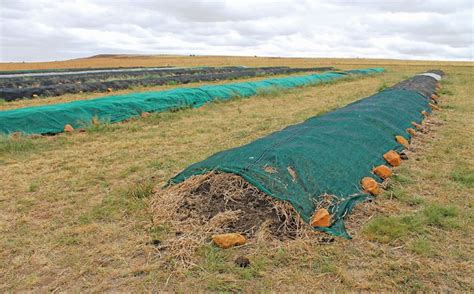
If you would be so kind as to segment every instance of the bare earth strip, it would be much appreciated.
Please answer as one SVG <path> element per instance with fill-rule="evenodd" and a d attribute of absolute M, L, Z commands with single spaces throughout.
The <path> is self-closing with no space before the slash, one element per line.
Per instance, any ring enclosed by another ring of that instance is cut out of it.
<path fill-rule="evenodd" d="M 447 64 L 440 67 L 448 73 L 442 92 L 441 109 L 431 121 L 430 132 L 417 137 L 408 160 L 396 171 L 388 190 L 377 198 L 375 213 L 355 231 L 352 241 L 337 239 L 329 244 L 322 245 L 310 239 L 292 241 L 253 242 L 245 246 L 221 251 L 207 243 L 195 253 L 196 266 L 184 269 L 171 263 L 164 264 L 157 240 L 163 240 L 168 228 L 152 226 L 148 203 L 154 187 L 162 185 L 167 179 L 185 167 L 218 151 L 241 145 L 317 114 L 338 108 L 421 71 L 432 69 L 437 65 L 389 61 L 388 72 L 382 75 L 314 87 L 308 87 L 241 100 L 210 104 L 199 109 L 153 115 L 126 123 L 92 127 L 85 133 L 63 134 L 55 137 L 0 140 L 0 290 L 87 291 L 245 291 L 250 292 L 275 291 L 345 290 L 432 291 L 473 291 L 473 224 L 474 166 L 473 155 L 474 112 L 472 67 Z M 330 64 L 341 68 L 364 67 L 367 60 L 338 60 L 339 64 Z M 238 268 L 232 261 L 242 254 L 250 258 L 251 268 Z M 214 58 L 213 62 L 231 66 L 230 58 Z M 279 59 L 268 59 L 268 65 L 287 65 Z M 307 66 L 323 65 L 315 61 Z M 250 65 L 241 60 L 236 60 L 243 65 Z M 136 64 L 126 66 L 141 66 L 140 60 Z"/>

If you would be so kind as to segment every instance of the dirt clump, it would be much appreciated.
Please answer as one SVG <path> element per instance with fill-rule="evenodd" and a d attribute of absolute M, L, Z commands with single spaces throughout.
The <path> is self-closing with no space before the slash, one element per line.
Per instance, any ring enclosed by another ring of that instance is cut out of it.
<path fill-rule="evenodd" d="M 310 226 L 305 223 L 291 205 L 284 201 L 278 201 L 265 194 L 238 175 L 212 172 L 207 174 L 194 176 L 181 183 L 157 191 L 152 203 L 152 212 L 154 225 L 170 227 L 175 232 L 173 236 L 167 240 L 167 249 L 174 255 L 185 259 L 191 255 L 192 250 L 209 240 L 212 235 L 231 233 L 241 234 L 251 241 L 296 239 L 314 233 Z"/>

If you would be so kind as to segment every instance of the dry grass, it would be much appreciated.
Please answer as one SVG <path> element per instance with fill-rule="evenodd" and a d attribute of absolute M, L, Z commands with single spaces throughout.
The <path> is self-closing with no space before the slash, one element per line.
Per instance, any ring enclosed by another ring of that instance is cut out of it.
<path fill-rule="evenodd" d="M 259 190 L 237 175 L 221 173 L 206 173 L 208 174 L 194 176 L 182 183 L 158 190 L 151 203 L 151 210 L 154 226 L 167 227 L 170 235 L 166 240 L 159 240 L 167 242 L 163 248 L 168 259 L 180 260 L 184 266 L 193 264 L 196 249 L 205 244 L 212 235 L 216 234 L 237 232 L 245 235 L 251 242 L 255 241 L 264 242 L 272 238 L 283 240 L 306 238 L 313 233 L 289 203 L 275 200 Z"/>
<path fill-rule="evenodd" d="M 123 67 L 135 67 L 139 66 L 146 67 L 172 66 L 183 67 L 210 66 L 237 66 L 241 65 L 252 66 L 290 66 L 299 67 L 322 66 L 348 67 L 352 68 L 365 67 L 370 65 L 391 66 L 398 66 L 402 65 L 411 66 L 466 66 L 473 67 L 472 62 L 430 61 L 413 61 L 382 59 L 351 59 L 329 58 L 288 58 L 272 57 L 218 56 L 188 56 L 166 55 L 111 55 L 109 56 L 100 56 L 62 61 L 19 63 L 21 62 L 0 63 L 0 71 L 11 70 L 51 69 L 66 68 L 90 68 Z"/>
<path fill-rule="evenodd" d="M 329 245 L 316 244 L 310 239 L 259 242 L 227 250 L 219 250 L 207 243 L 199 248 L 194 256 L 195 266 L 185 269 L 171 263 L 166 267 L 161 266 L 165 257 L 158 241 L 164 240 L 170 230 L 165 226 L 154 226 L 149 209 L 150 185 L 161 185 L 170 177 L 185 167 L 218 151 L 244 144 L 269 133 L 312 116 L 337 108 L 420 71 L 433 68 L 433 64 L 423 65 L 392 61 L 386 74 L 321 86 L 296 89 L 277 96 L 263 96 L 208 105 L 199 109 L 159 114 L 127 123 L 105 126 L 88 133 L 68 134 L 47 138 L 0 141 L 0 234 L 0 291 L 159 291 L 261 292 L 266 291 L 346 291 L 350 290 L 393 291 L 453 291 L 472 292 L 474 287 L 472 279 L 473 235 L 473 131 L 472 69 L 454 64 L 443 66 L 449 76 L 444 83 L 440 112 L 435 115 L 443 124 L 434 125 L 428 134 L 417 136 L 414 151 L 393 176 L 389 189 L 375 200 L 376 211 L 367 223 L 362 223 L 351 241 L 337 239 Z M 237 268 L 232 261 L 241 254 L 250 257 L 251 268 Z M 338 60 L 334 65 L 347 68 L 361 60 Z M 288 60 L 271 59 L 271 66 Z M 222 59 L 222 64 L 229 64 L 228 59 Z"/>

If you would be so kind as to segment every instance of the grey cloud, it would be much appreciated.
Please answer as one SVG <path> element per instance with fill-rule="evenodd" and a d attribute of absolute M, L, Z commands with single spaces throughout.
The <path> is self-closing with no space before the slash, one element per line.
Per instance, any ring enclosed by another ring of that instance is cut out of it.
<path fill-rule="evenodd" d="M 290 56 L 353 57 L 428 59 L 453 59 L 472 60 L 473 46 L 473 11 L 472 2 L 468 0 L 454 0 L 447 5 L 445 1 L 432 0 L 368 1 L 311 1 L 307 0 L 263 1 L 250 0 L 230 1 L 207 1 L 123 0 L 119 1 L 103 0 L 50 1 L 44 0 L 20 1 L 16 0 L 2 0 L 0 12 L 0 61 L 24 61 L 67 59 L 102 53 L 123 53 L 222 54 Z"/>

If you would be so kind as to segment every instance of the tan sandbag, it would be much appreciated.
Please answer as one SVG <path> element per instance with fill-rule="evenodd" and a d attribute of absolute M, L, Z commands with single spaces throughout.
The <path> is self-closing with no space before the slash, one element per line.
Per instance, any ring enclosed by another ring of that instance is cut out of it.
<path fill-rule="evenodd" d="M 407 128 L 406 131 L 412 136 L 416 136 L 417 135 L 416 131 L 412 128 Z"/>
<path fill-rule="evenodd" d="M 64 127 L 64 132 L 73 132 L 74 130 L 74 129 L 70 124 L 66 124 Z"/>
<path fill-rule="evenodd" d="M 148 112 L 142 112 L 140 116 L 143 118 L 146 118 L 150 116 L 150 113 Z"/>
<path fill-rule="evenodd" d="M 439 100 L 439 96 L 435 93 L 433 93 L 430 97 L 433 101 L 437 102 Z"/>
<path fill-rule="evenodd" d="M 363 190 L 373 195 L 377 195 L 380 193 L 380 189 L 378 184 L 373 178 L 369 177 L 364 177 L 361 181 L 361 183 Z"/>
<path fill-rule="evenodd" d="M 391 176 L 392 172 L 392 170 L 388 167 L 385 165 L 379 165 L 372 170 L 374 174 L 378 176 L 383 179 L 386 179 Z"/>
<path fill-rule="evenodd" d="M 401 158 L 399 154 L 396 152 L 392 150 L 389 151 L 383 155 L 383 157 L 390 165 L 394 167 L 399 166 L 401 162 Z"/>
<path fill-rule="evenodd" d="M 439 110 L 437 111 L 441 110 L 437 105 L 430 103 L 429 102 L 429 106 L 430 106 L 432 110 Z"/>
<path fill-rule="evenodd" d="M 437 81 L 436 86 L 437 90 L 441 90 L 442 89 L 442 85 L 438 82 Z"/>
<path fill-rule="evenodd" d="M 424 110 L 420 112 L 422 113 L 421 114 L 426 118 L 429 116 L 428 112 Z"/>
<path fill-rule="evenodd" d="M 243 245 L 246 243 L 246 238 L 242 234 L 234 233 L 227 233 L 225 234 L 220 234 L 211 236 L 214 243 L 214 244 L 223 249 L 229 248 L 234 246 Z"/>
<path fill-rule="evenodd" d="M 415 122 L 410 123 L 418 130 L 422 130 L 423 128 L 423 126 L 422 125 Z"/>
<path fill-rule="evenodd" d="M 403 137 L 403 136 L 398 135 L 396 136 L 395 137 L 396 141 L 400 144 L 406 148 L 409 148 L 409 144 L 408 140 Z"/>
<path fill-rule="evenodd" d="M 37 94 L 33 94 L 31 97 L 34 99 L 38 98 L 39 96 Z"/>
<path fill-rule="evenodd" d="M 107 92 L 112 92 L 113 89 L 111 88 L 107 88 Z"/>
<path fill-rule="evenodd" d="M 311 226 L 316 227 L 329 227 L 331 223 L 331 217 L 327 209 L 323 208 L 321 208 L 316 211 L 311 219 L 310 224 Z"/>

